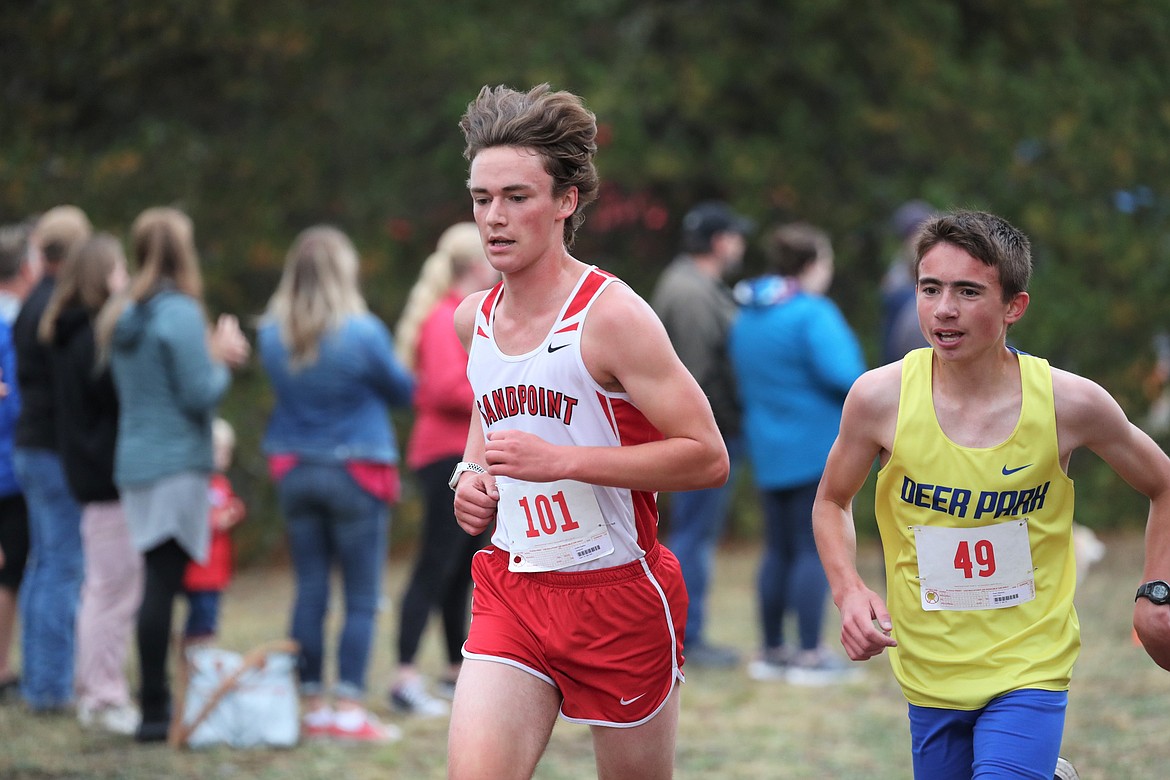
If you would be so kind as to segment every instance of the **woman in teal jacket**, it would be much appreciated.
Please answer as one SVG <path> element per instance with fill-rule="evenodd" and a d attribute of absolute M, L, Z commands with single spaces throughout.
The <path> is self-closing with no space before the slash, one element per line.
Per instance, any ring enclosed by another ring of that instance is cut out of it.
<path fill-rule="evenodd" d="M 150 208 L 135 219 L 131 238 L 138 271 L 125 296 L 112 299 L 98 318 L 98 344 L 109 358 L 120 407 L 114 473 L 134 545 L 144 554 L 145 586 L 136 629 L 141 675 L 141 723 L 135 737 L 140 741 L 164 741 L 170 719 L 170 696 L 166 670 L 174 598 L 182 589 L 182 577 L 189 560 L 205 561 L 208 550 L 209 481 L 212 470 L 211 420 L 230 383 L 229 367 L 237 367 L 247 359 L 249 347 L 234 317 L 222 316 L 210 334 L 202 302 L 202 285 L 191 220 L 173 208 Z"/>

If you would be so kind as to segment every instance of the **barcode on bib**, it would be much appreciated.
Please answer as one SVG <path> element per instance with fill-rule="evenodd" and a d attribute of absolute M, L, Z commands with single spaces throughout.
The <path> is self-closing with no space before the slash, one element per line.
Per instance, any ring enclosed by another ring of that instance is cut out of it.
<path fill-rule="evenodd" d="M 596 544 L 586 548 L 580 548 L 574 551 L 577 558 L 583 558 L 592 554 L 600 550 L 602 545 Z"/>

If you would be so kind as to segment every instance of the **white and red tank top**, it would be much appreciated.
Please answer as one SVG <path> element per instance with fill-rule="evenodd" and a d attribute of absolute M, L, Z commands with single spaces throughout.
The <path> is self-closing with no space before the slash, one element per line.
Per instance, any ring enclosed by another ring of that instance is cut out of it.
<path fill-rule="evenodd" d="M 504 290 L 502 281 L 487 293 L 477 311 L 467 370 L 485 434 L 501 430 L 521 430 L 556 445 L 593 446 L 629 446 L 662 439 L 662 435 L 632 403 L 626 394 L 607 391 L 594 380 L 584 364 L 581 351 L 581 337 L 591 305 L 610 283 L 622 283 L 615 276 L 591 266 L 584 272 L 543 341 L 531 352 L 513 356 L 500 351 L 493 337 L 494 314 Z M 566 571 L 592 570 L 622 565 L 643 557 L 656 544 L 658 515 L 655 492 L 591 485 L 615 551 L 595 560 L 562 568 Z M 497 523 L 491 542 L 505 551 L 511 549 L 506 531 Z"/>

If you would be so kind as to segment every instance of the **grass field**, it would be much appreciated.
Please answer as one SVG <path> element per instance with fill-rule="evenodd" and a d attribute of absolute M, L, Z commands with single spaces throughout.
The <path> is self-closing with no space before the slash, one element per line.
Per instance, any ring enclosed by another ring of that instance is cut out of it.
<path fill-rule="evenodd" d="M 685 780 L 755 778 L 908 778 L 910 770 L 905 704 L 884 657 L 865 663 L 863 680 L 846 686 L 815 689 L 749 681 L 742 668 L 728 671 L 687 670 L 675 776 Z M 381 614 L 371 676 L 370 707 L 403 726 L 404 741 L 382 747 L 306 744 L 286 751 L 175 751 L 159 746 L 138 746 L 127 738 L 82 731 L 72 717 L 30 717 L 18 707 L 0 707 L 0 778 L 7 780 L 111 780 L 115 778 L 280 778 L 284 780 L 332 779 L 441 778 L 445 776 L 446 720 L 404 720 L 390 715 L 383 696 L 392 669 L 393 607 L 399 597 L 410 560 L 394 556 L 386 586 L 387 609 Z M 1170 702 L 1170 675 L 1158 669 L 1131 640 L 1130 621 L 1133 591 L 1140 573 L 1141 539 L 1137 534 L 1106 538 L 1107 557 L 1092 570 L 1077 596 L 1085 644 L 1073 681 L 1063 753 L 1075 763 L 1083 779 L 1170 777 L 1170 740 L 1165 738 Z M 290 574 L 279 567 L 242 571 L 225 600 L 222 645 L 242 650 L 283 634 L 290 595 Z M 757 642 L 753 577 L 759 554 L 755 547 L 739 546 L 721 551 L 711 606 L 711 636 L 750 652 Z M 560 722 L 535 777 L 566 780 L 595 777 L 588 728 Z M 442 666 L 434 627 L 424 641 L 423 667 L 436 674 Z M 872 577 L 877 567 L 876 550 L 863 550 L 863 567 Z M 832 606 L 827 632 L 831 646 L 838 648 L 836 613 Z"/>

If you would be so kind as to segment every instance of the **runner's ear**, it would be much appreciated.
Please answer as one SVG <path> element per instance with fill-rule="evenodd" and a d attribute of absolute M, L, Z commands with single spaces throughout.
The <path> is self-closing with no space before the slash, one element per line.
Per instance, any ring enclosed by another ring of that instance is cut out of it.
<path fill-rule="evenodd" d="M 1030 302 L 1030 295 L 1026 292 L 1018 292 L 1009 303 L 1005 320 L 1008 325 L 1014 324 L 1022 318 Z"/>
<path fill-rule="evenodd" d="M 559 196 L 559 205 L 558 218 L 568 219 L 575 213 L 578 203 L 578 188 L 575 186 L 570 186 L 566 191 Z"/>

